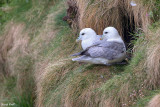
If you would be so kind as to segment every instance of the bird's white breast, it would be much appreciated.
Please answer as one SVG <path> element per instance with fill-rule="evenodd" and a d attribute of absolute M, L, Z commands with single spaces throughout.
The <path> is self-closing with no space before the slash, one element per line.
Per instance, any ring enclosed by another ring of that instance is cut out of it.
<path fill-rule="evenodd" d="M 83 50 L 84 50 L 89 47 L 92 46 L 95 41 L 95 39 L 94 39 L 90 38 L 92 39 L 83 40 L 81 43 Z"/>

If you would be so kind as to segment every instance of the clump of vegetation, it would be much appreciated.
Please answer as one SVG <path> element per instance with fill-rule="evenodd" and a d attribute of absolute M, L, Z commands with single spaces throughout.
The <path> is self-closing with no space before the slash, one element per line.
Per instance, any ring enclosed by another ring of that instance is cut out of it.
<path fill-rule="evenodd" d="M 28 56 L 23 56 L 25 57 L 20 57 L 18 61 L 17 60 L 16 68 L 15 68 L 17 72 L 16 75 L 9 76 L 5 76 L 1 84 L 2 86 L 2 90 L 0 91 L 1 95 L 1 103 L 8 104 L 14 104 L 14 106 L 19 107 L 25 106 L 28 107 L 33 107 L 34 103 L 34 95 L 33 91 L 34 87 L 34 83 L 32 71 L 33 71 L 33 60 Z"/>

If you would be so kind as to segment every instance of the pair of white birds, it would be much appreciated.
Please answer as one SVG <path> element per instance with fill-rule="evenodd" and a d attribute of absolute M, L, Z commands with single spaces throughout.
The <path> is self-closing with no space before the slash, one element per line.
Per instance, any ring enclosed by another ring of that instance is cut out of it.
<path fill-rule="evenodd" d="M 96 33 L 93 29 L 89 28 L 82 29 L 78 38 L 76 41 L 80 41 L 81 39 L 81 45 L 83 49 L 84 50 L 80 52 L 72 55 L 73 56 L 81 56 L 77 58 L 73 58 L 72 61 L 85 62 L 95 64 L 102 64 L 106 65 L 119 64 L 126 58 L 126 48 L 124 43 L 122 39 L 117 30 L 113 27 L 108 27 L 104 29 L 103 34 L 102 36 L 96 34 Z"/>

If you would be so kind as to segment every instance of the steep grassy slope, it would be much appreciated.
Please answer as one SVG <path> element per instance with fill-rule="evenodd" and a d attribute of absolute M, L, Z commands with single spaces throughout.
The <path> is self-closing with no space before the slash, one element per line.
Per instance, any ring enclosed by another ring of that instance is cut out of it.
<path fill-rule="evenodd" d="M 153 15 L 159 15 L 157 12 L 159 8 L 156 4 L 158 4 L 158 1 L 154 0 L 151 6 L 148 7 L 149 1 L 141 2 L 136 1 L 138 5 L 137 7 L 130 7 L 130 0 L 119 2 L 115 0 L 109 2 L 105 1 L 91 0 L 89 3 L 89 0 L 81 1 L 69 0 L 68 4 L 76 8 L 77 13 L 74 11 L 71 18 L 70 14 L 66 12 L 66 0 L 51 0 L 43 1 L 33 0 L 26 3 L 26 0 L 20 2 L 12 2 L 9 6 L 15 9 L 4 15 L 9 18 L 4 23 L 3 32 L 1 33 L 0 44 L 1 49 L 0 54 L 0 62 L 3 69 L 0 76 L 1 83 L 0 94 L 1 94 L 0 101 L 3 103 L 14 103 L 14 107 L 30 107 L 34 106 L 39 107 L 104 107 L 127 107 L 129 106 L 142 107 L 146 106 L 152 97 L 160 92 L 159 82 L 160 78 L 159 49 L 160 33 L 159 18 L 156 16 L 146 17 L 146 12 L 153 11 Z M 124 37 L 124 41 L 129 36 L 136 38 L 125 42 L 132 43 L 132 59 L 130 60 L 128 65 L 119 65 L 107 67 L 108 66 L 87 64 L 72 62 L 70 55 L 75 52 L 81 50 L 80 45 L 76 44 L 75 40 L 77 36 L 77 31 L 84 27 L 93 27 L 99 34 L 103 28 L 110 25 L 115 26 L 123 36 L 125 34 L 124 30 L 134 33 L 123 37 Z M 69 17 L 68 21 L 72 28 L 72 30 L 67 23 L 62 20 L 65 15 Z M 116 13 L 119 17 L 116 18 L 116 25 L 112 18 L 115 17 L 111 12 Z M 160 97 L 157 97 L 151 101 L 149 105 L 152 106 L 153 102 L 160 103 L 156 100 Z M 122 27 L 127 17 L 128 21 L 128 27 Z M 125 14 L 120 14 L 119 9 L 123 10 Z M 140 31 L 137 27 L 142 27 Z M 151 10 L 154 6 L 155 10 Z M 123 24 L 119 21 L 123 20 Z M 135 20 L 129 20 L 130 18 Z"/>
<path fill-rule="evenodd" d="M 48 13 L 48 11 L 47 13 L 49 7 L 54 5 L 55 1 L 30 1 L 26 3 L 26 0 L 22 1 L 17 0 L 19 1 L 14 1 L 7 5 L 13 9 L 8 12 L 1 17 L 6 20 L 2 26 L 1 24 L 1 28 L 4 30 L 1 33 L 0 41 L 1 41 L 0 47 L 1 47 L 0 53 L 1 59 L 0 58 L 1 65 L 3 68 L 1 72 L 1 81 L 2 79 L 1 86 L 2 86 L 0 91 L 1 95 L 0 100 L 2 105 L 3 104 L 12 104 L 17 107 L 17 106 L 22 107 L 30 107 L 34 106 L 35 92 L 34 75 L 35 63 L 36 59 L 33 52 L 32 53 L 32 49 L 35 49 L 29 46 L 35 36 L 39 34 L 39 30 Z M 45 7 L 49 6 L 48 8 Z"/>

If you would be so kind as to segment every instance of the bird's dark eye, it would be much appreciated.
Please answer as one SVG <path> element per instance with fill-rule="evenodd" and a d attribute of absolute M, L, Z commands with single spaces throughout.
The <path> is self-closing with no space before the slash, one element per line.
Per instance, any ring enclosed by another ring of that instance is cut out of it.
<path fill-rule="evenodd" d="M 85 35 L 85 33 L 80 34 L 83 35 Z"/>
<path fill-rule="evenodd" d="M 106 35 L 108 32 L 105 32 Z"/>

